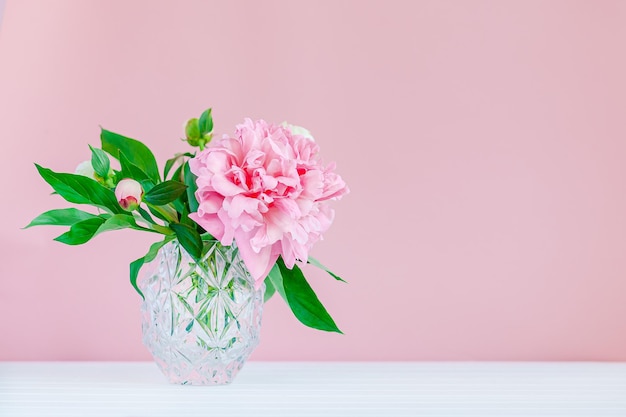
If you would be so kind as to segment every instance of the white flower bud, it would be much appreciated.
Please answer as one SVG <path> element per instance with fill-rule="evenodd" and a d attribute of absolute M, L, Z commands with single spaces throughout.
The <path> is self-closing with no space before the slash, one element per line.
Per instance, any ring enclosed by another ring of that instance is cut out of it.
<path fill-rule="evenodd" d="M 75 170 L 75 174 L 91 178 L 92 179 L 96 179 L 95 172 L 90 160 L 87 160 L 82 162 L 77 166 Z"/>
<path fill-rule="evenodd" d="M 281 126 L 290 130 L 292 134 L 297 135 L 299 135 L 307 138 L 314 142 L 315 142 L 315 140 L 311 133 L 306 129 L 300 126 L 288 124 L 285 120 L 285 122 L 281 123 Z"/>
<path fill-rule="evenodd" d="M 127 211 L 132 211 L 138 208 L 142 200 L 143 194 L 143 190 L 139 182 L 135 180 L 127 178 L 120 181 L 117 185 L 115 191 L 115 195 L 121 207 Z"/>

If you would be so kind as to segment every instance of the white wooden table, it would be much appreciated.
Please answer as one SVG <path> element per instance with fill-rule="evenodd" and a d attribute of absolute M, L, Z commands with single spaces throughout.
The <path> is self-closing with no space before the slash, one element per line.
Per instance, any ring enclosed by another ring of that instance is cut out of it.
<path fill-rule="evenodd" d="M 56 416 L 68 417 L 108 416 L 244 416 L 249 417 L 276 416 L 438 416 L 586 416 L 591 417 L 626 416 L 626 363 L 331 363 L 248 362 L 232 385 L 202 387 L 169 385 L 153 363 L 87 362 L 42 363 L 22 362 L 0 362 L 0 417 Z"/>

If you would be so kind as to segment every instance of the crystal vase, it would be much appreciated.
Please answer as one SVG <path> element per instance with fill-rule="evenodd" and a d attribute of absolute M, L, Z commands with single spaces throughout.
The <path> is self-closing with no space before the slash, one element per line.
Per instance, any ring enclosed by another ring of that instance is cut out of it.
<path fill-rule="evenodd" d="M 255 291 L 254 283 L 241 258 L 235 245 L 226 247 L 217 242 L 209 242 L 210 248 L 202 260 L 196 263 L 177 241 L 172 241 L 161 248 L 155 260 L 146 266 L 146 272 L 138 284 L 145 297 L 142 306 L 143 343 L 152 354 L 157 365 L 171 383 L 202 385 L 230 383 L 258 344 L 261 322 L 264 288 Z"/>

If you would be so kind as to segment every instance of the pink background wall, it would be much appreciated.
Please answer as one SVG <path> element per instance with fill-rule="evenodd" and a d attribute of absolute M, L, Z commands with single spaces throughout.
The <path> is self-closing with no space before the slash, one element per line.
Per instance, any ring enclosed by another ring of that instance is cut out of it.
<path fill-rule="evenodd" d="M 212 105 L 218 133 L 229 132 L 246 116 L 298 123 L 312 129 L 327 160 L 334 160 L 353 192 L 338 205 L 336 223 L 313 253 L 351 282 L 343 286 L 315 270 L 308 271 L 312 284 L 346 335 L 325 334 L 302 327 L 277 297 L 266 306 L 261 344 L 253 358 L 285 360 L 626 360 L 626 1 L 306 1 L 198 1 L 183 7 L 172 1 L 7 1 L 0 36 L 0 180 L 2 189 L 0 249 L 0 360 L 149 360 L 140 339 L 139 299 L 128 282 L 128 263 L 144 253 L 152 237 L 125 231 L 102 235 L 86 246 L 70 247 L 51 241 L 62 230 L 50 228 L 19 229 L 40 212 L 65 205 L 37 175 L 32 162 L 67 172 L 89 157 L 88 143 L 98 145 L 99 125 L 146 141 L 162 162 L 184 146 L 178 141 L 184 121 Z"/>

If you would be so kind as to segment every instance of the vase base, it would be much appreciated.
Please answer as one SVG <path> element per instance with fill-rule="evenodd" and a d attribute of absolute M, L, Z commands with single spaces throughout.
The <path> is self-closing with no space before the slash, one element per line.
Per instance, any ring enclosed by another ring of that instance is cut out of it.
<path fill-rule="evenodd" d="M 169 383 L 179 385 L 212 386 L 211 385 L 230 385 L 244 364 L 235 363 L 230 365 L 220 364 L 220 370 L 214 364 L 212 367 L 207 364 L 207 370 L 201 366 L 197 369 L 181 367 L 182 366 L 172 367 L 166 365 L 166 364 L 155 361 L 161 371 L 165 376 Z"/>

